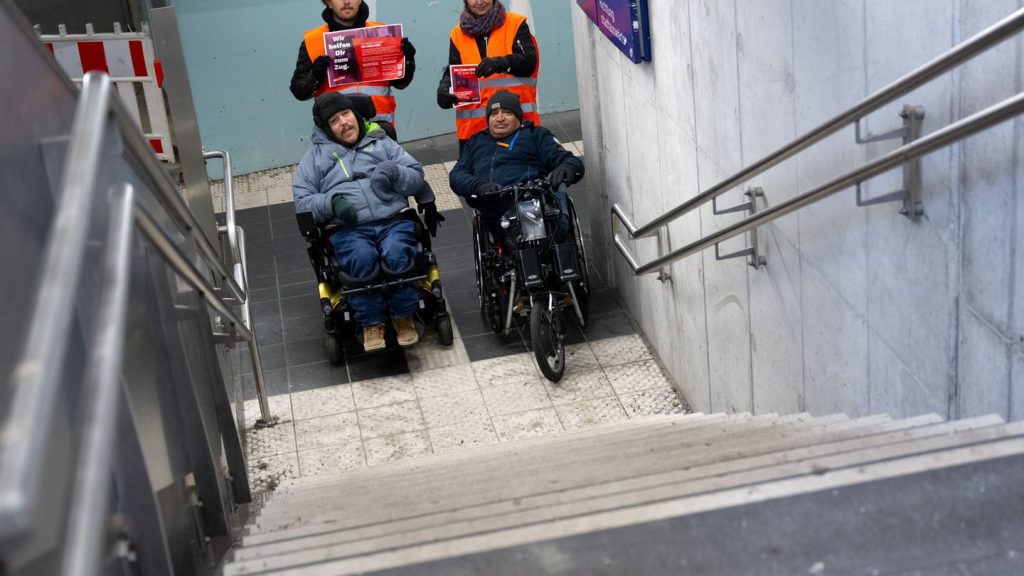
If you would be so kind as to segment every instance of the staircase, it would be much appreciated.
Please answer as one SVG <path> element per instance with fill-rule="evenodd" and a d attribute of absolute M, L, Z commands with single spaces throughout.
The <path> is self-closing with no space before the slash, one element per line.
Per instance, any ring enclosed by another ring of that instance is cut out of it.
<path fill-rule="evenodd" d="M 363 574 L 457 575 L 474 574 L 1024 574 L 1024 422 L 1006 424 L 996 416 L 946 422 L 933 415 L 894 421 L 882 415 L 850 420 L 847 416 L 695 414 L 654 418 L 385 465 L 330 478 L 315 477 L 288 482 L 275 491 L 252 521 L 221 570 L 224 576 L 257 574 L 318 575 Z"/>

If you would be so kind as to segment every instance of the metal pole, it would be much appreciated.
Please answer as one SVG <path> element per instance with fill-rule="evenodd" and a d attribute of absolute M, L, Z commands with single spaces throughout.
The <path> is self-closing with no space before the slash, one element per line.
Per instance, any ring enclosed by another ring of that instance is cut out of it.
<path fill-rule="evenodd" d="M 271 415 L 259 348 L 251 317 L 250 302 L 247 296 L 243 304 L 243 312 L 244 320 L 252 336 L 248 343 L 253 370 L 254 379 L 257 389 L 257 396 L 260 404 L 261 418 L 256 421 L 256 427 L 268 427 L 277 424 L 277 418 Z M 236 265 L 241 282 L 248 294 L 248 288 L 245 284 L 247 277 L 247 259 L 245 235 L 244 231 L 241 227 L 237 227 L 237 231 L 239 254 L 239 261 Z"/>
<path fill-rule="evenodd" d="M 49 438 L 50 422 L 65 360 L 71 323 L 74 317 L 65 307 L 54 304 L 66 300 L 66 287 L 75 285 L 79 280 L 84 259 L 89 219 L 95 194 L 95 187 L 109 109 L 111 82 L 105 74 L 92 71 L 84 76 L 82 91 L 75 113 L 60 197 L 57 204 L 41 269 L 39 286 L 21 358 L 12 373 L 11 382 L 12 398 L 7 426 L 0 438 L 0 521 L 0 540 L 29 529 L 43 460 L 38 455 L 44 451 Z"/>
<path fill-rule="evenodd" d="M 93 576 L 99 573 L 106 533 L 105 521 L 107 517 L 110 492 L 110 468 L 117 425 L 119 395 L 121 391 L 120 375 L 122 367 L 125 342 L 125 329 L 129 291 L 134 191 L 130 184 L 124 184 L 113 192 L 101 290 L 102 298 L 85 378 L 84 402 L 85 406 L 82 422 L 83 439 L 77 455 L 77 465 L 62 570 L 62 576 Z"/>
<path fill-rule="evenodd" d="M 620 237 L 615 236 L 615 244 L 628 261 L 635 274 L 640 275 L 649 273 L 676 260 L 683 258 L 795 211 L 850 186 L 894 168 L 905 162 L 927 154 L 961 139 L 1005 121 L 1024 112 L 1024 92 L 959 121 L 914 142 L 903 146 L 859 168 L 807 192 L 711 234 L 644 265 L 638 266 Z"/>

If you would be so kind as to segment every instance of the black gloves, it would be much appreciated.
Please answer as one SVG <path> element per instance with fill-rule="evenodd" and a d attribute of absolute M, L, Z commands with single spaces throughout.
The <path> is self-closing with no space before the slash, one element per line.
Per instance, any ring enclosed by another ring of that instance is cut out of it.
<path fill-rule="evenodd" d="M 447 89 L 440 85 L 437 91 L 437 104 L 443 109 L 450 109 L 454 106 L 459 103 L 458 97 L 453 94 L 449 93 Z"/>
<path fill-rule="evenodd" d="M 475 194 L 472 196 L 482 196 L 499 191 L 504 187 L 499 184 L 491 182 L 482 182 L 476 186 Z"/>
<path fill-rule="evenodd" d="M 553 188 L 557 188 L 562 185 L 568 185 L 573 183 L 576 181 L 577 175 L 575 168 L 567 164 L 561 164 L 550 173 L 549 179 Z"/>
<path fill-rule="evenodd" d="M 445 217 L 437 211 L 435 202 L 426 202 L 417 205 L 418 212 L 424 215 L 424 223 L 431 237 L 436 237 L 437 228 L 440 226 L 441 222 L 445 221 Z"/>
<path fill-rule="evenodd" d="M 509 73 L 510 69 L 510 65 L 508 59 L 505 57 L 495 57 L 491 58 L 484 58 L 476 69 L 476 77 L 487 77 L 497 73 Z"/>
<path fill-rule="evenodd" d="M 331 200 L 332 213 L 336 222 L 342 225 L 347 226 L 355 225 L 357 222 L 357 213 L 354 207 L 339 194 L 334 196 Z"/>
<path fill-rule="evenodd" d="M 329 63 L 329 58 L 325 55 L 320 55 L 312 64 L 312 72 L 314 77 L 318 83 L 322 83 L 325 79 Z"/>
<path fill-rule="evenodd" d="M 416 50 L 407 37 L 402 38 L 401 48 L 403 55 L 407 58 L 412 58 L 416 55 Z"/>

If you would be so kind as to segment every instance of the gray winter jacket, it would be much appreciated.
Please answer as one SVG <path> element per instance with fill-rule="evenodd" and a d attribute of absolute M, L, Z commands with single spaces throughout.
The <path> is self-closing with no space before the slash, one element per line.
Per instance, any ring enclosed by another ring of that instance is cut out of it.
<path fill-rule="evenodd" d="M 293 182 L 293 191 L 296 213 L 311 212 L 316 222 L 323 224 L 333 223 L 332 198 L 340 194 L 355 208 L 359 224 L 388 219 L 409 206 L 407 197 L 415 196 L 418 203 L 432 202 L 435 198 L 425 185 L 422 165 L 392 140 L 375 124 L 370 124 L 366 134 L 354 148 L 349 149 L 332 140 L 319 128 L 315 128 L 312 137 L 313 147 L 306 151 L 300 163 Z M 390 159 L 399 165 L 400 177 L 389 192 L 379 194 L 372 189 L 370 179 L 379 164 Z"/>

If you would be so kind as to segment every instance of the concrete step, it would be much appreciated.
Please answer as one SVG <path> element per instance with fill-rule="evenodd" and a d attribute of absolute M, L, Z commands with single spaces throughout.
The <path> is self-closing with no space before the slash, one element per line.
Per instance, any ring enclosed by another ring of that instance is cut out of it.
<path fill-rule="evenodd" d="M 647 444 L 672 435 L 677 431 L 686 430 L 691 434 L 704 433 L 720 426 L 733 430 L 745 422 L 778 419 L 778 415 L 765 415 L 754 417 L 748 415 L 717 415 L 674 421 L 661 419 L 652 421 L 646 426 L 638 425 L 601 435 L 560 434 L 550 437 L 550 442 L 538 442 L 534 439 L 490 446 L 492 450 L 476 450 L 473 454 L 449 453 L 429 458 L 421 458 L 351 471 L 335 476 L 312 478 L 291 487 L 284 486 L 273 494 L 269 504 L 280 502 L 287 498 L 301 498 L 304 494 L 319 497 L 318 491 L 332 486 L 347 491 L 364 487 L 379 487 L 405 482 L 414 475 L 419 483 L 433 476 L 448 477 L 451 469 L 469 466 L 484 469 L 505 465 L 511 462 L 535 458 L 540 449 L 555 457 L 584 453 L 588 451 L 617 450 L 637 444 Z M 798 420 L 809 419 L 810 415 L 796 415 L 785 418 Z"/>
<path fill-rule="evenodd" d="M 384 530 L 384 533 L 398 531 L 402 528 L 395 526 L 390 527 L 380 525 L 367 527 L 361 530 Z M 525 504 L 524 502 L 506 503 L 508 509 L 520 510 Z M 275 544 L 271 547 L 256 551 L 251 553 L 260 554 L 272 551 L 276 551 L 273 546 L 280 547 L 282 544 Z M 557 503 L 555 499 L 561 497 L 557 494 L 548 495 L 552 497 L 544 501 L 544 505 Z M 428 518 L 421 518 L 410 521 L 414 524 L 422 524 L 431 520 Z M 629 486 L 629 489 L 638 488 L 643 484 L 639 484 L 635 486 Z M 494 509 L 490 510 L 485 510 L 481 513 L 492 513 Z M 458 520 L 458 515 L 446 520 Z M 617 489 L 611 485 L 610 490 L 613 492 Z M 249 550 L 243 550 L 239 553 L 250 553 Z M 594 486 L 584 490 L 594 491 Z M 468 510 L 471 513 L 475 510 Z M 348 536 L 354 533 L 351 531 Z M 238 558 L 245 558 L 243 555 Z M 591 493 L 584 496 L 592 495 Z M 285 545 L 293 545 L 291 544 L 283 544 Z M 656 481 L 658 479 L 652 479 Z"/>
<path fill-rule="evenodd" d="M 1024 454 L 1023 425 L 1019 424 L 984 428 L 955 435 L 934 436 L 878 448 L 865 448 L 836 456 L 829 456 L 763 467 L 753 476 L 750 471 L 682 482 L 563 504 L 449 524 L 440 529 L 414 531 L 351 543 L 283 554 L 225 566 L 225 576 L 260 573 L 317 575 L 368 572 L 474 554 L 603 531 L 614 530 L 780 498 L 837 489 L 842 487 L 998 459 L 1021 458 Z M 1017 435 L 1009 440 L 998 440 L 1000 433 Z M 426 567 L 417 565 L 415 574 L 445 572 L 422 572 Z M 544 573 L 550 570 L 528 570 L 518 573 Z"/>
<path fill-rule="evenodd" d="M 982 453 L 943 454 L 941 459 L 924 456 L 916 462 L 895 461 L 810 479 L 816 486 L 800 485 L 802 481 L 783 481 L 766 487 L 772 494 L 734 492 L 719 495 L 718 503 L 707 499 L 681 499 L 655 509 L 622 511 L 406 549 L 271 574 L 301 574 L 351 573 L 428 576 L 463 574 L 513 575 L 528 574 L 686 574 L 690 576 L 762 576 L 766 574 L 883 574 L 894 576 L 1024 575 L 1024 528 L 1020 511 L 1024 506 L 1024 461 L 1017 442 L 1017 454 L 989 445 Z M 652 520 L 637 523 L 637 513 L 650 513 Z"/>
<path fill-rule="evenodd" d="M 753 418 L 747 421 L 725 421 L 683 433 L 660 435 L 641 442 L 612 447 L 605 445 L 587 445 L 565 454 L 553 454 L 543 447 L 535 450 L 512 453 L 503 461 L 480 463 L 472 462 L 458 468 L 459 474 L 454 477 L 450 466 L 360 483 L 352 482 L 296 497 L 273 497 L 248 529 L 250 535 L 302 523 L 308 525 L 310 515 L 319 515 L 329 509 L 346 509 L 351 515 L 372 503 L 377 513 L 403 512 L 449 501 L 473 497 L 486 498 L 492 493 L 503 494 L 513 487 L 513 497 L 522 497 L 533 493 L 670 470 L 682 457 L 692 461 L 695 455 L 733 443 L 750 443 L 748 435 L 759 433 L 760 439 L 777 437 L 794 441 L 814 434 L 824 427 L 847 424 L 830 418 L 804 420 L 797 417 L 775 417 L 771 418 Z M 608 467 L 609 456 L 614 456 L 616 466 Z"/>
<path fill-rule="evenodd" d="M 451 468 L 460 467 L 467 461 L 480 468 L 504 465 L 515 460 L 536 458 L 539 445 L 551 456 L 572 455 L 591 450 L 610 451 L 636 445 L 648 446 L 684 429 L 703 434 L 715 427 L 723 432 L 733 430 L 747 422 L 803 422 L 813 420 L 818 423 L 833 423 L 849 421 L 845 415 L 832 415 L 814 418 L 807 414 L 780 416 L 773 414 L 758 415 L 739 414 L 735 415 L 715 415 L 680 421 L 655 420 L 645 425 L 636 423 L 627 431 L 612 432 L 598 436 L 578 436 L 574 433 L 566 433 L 549 437 L 549 443 L 537 438 L 440 455 L 429 458 L 420 458 L 350 471 L 337 475 L 294 480 L 275 491 L 270 501 L 279 503 L 282 498 L 316 493 L 322 488 L 334 486 L 350 489 L 355 485 L 362 484 L 379 487 L 381 482 L 401 482 L 402 478 L 412 474 L 427 475 L 431 473 L 447 475 Z"/>
<path fill-rule="evenodd" d="M 457 528 L 460 522 L 466 525 L 490 518 L 500 522 L 516 522 L 515 517 L 532 514 L 552 515 L 559 517 L 561 505 L 569 514 L 578 513 L 565 507 L 594 507 L 600 498 L 613 498 L 615 506 L 640 503 L 664 497 L 666 492 L 672 496 L 673 485 L 684 483 L 691 489 L 700 488 L 700 480 L 730 474 L 734 483 L 747 482 L 742 472 L 775 475 L 791 470 L 806 472 L 806 468 L 794 467 L 762 470 L 826 454 L 835 459 L 835 453 L 857 447 L 863 453 L 865 444 L 852 439 L 827 445 L 818 445 L 785 453 L 768 454 L 740 460 L 726 460 L 717 465 L 692 467 L 663 474 L 537 496 L 520 500 L 500 502 L 397 522 L 376 524 L 353 530 L 320 535 L 315 537 L 281 541 L 254 548 L 244 548 L 238 551 L 235 560 L 251 559 L 312 547 L 355 542 L 362 538 L 382 537 L 386 539 L 401 534 L 440 535 Z M 883 457 L 894 452 L 885 445 L 914 437 L 907 432 L 917 432 L 922 438 L 926 429 L 918 429 L 873 436 L 871 446 L 886 448 L 890 451 L 875 452 Z M 932 436 L 968 429 L 977 425 L 986 425 L 989 421 L 963 422 L 928 427 L 927 432 Z M 819 460 L 807 466 L 831 465 L 830 459 L 819 456 Z M 995 433 L 989 432 L 987 439 Z"/>
<path fill-rule="evenodd" d="M 659 434 L 666 430 L 671 430 L 679 426 L 690 427 L 702 426 L 722 420 L 747 420 L 753 417 L 748 413 L 732 414 L 717 413 L 707 415 L 698 413 L 681 415 L 657 416 L 540 437 L 530 438 L 503 443 L 476 447 L 445 453 L 431 457 L 398 461 L 332 475 L 324 475 L 286 480 L 275 490 L 275 496 L 344 483 L 354 478 L 370 478 L 375 476 L 385 478 L 438 466 L 453 466 L 465 461 L 498 460 L 510 452 L 527 451 L 536 446 L 545 446 L 553 450 L 561 446 L 622 441 L 628 438 Z"/>
<path fill-rule="evenodd" d="M 454 476 L 449 468 L 437 479 L 410 477 L 383 487 L 374 485 L 363 489 L 348 487 L 342 491 L 334 489 L 317 496 L 305 495 L 301 501 L 285 500 L 263 510 L 248 529 L 246 539 L 268 533 L 299 529 L 309 532 L 321 523 L 335 529 L 346 527 L 349 520 L 375 521 L 396 520 L 411 514 L 421 514 L 444 510 L 454 506 L 474 505 L 504 498 L 521 498 L 533 494 L 565 489 L 666 471 L 678 466 L 691 465 L 715 454 L 746 446 L 757 449 L 767 442 L 770 449 L 781 449 L 794 442 L 806 446 L 822 429 L 846 423 L 789 423 L 785 417 L 763 421 L 751 420 L 747 425 L 723 435 L 715 431 L 703 431 L 710 436 L 693 433 L 682 439 L 658 438 L 659 446 L 637 446 L 632 449 L 605 453 L 598 450 L 593 455 L 573 455 L 561 460 L 547 458 L 538 450 L 539 459 L 521 463 L 501 463 L 485 470 L 461 470 Z M 615 467 L 608 466 L 609 454 L 614 455 Z M 757 440 L 749 440 L 747 434 L 758 433 Z"/>
<path fill-rule="evenodd" d="M 809 445 L 795 445 L 788 450 L 777 451 L 779 444 L 770 442 L 743 444 L 732 453 L 727 446 L 721 446 L 721 452 L 712 457 L 696 456 L 680 463 L 680 468 L 665 472 L 567 489 L 544 492 L 521 498 L 505 498 L 473 505 L 466 499 L 447 504 L 448 508 L 386 521 L 372 522 L 372 517 L 359 515 L 362 525 L 343 527 L 347 523 L 327 519 L 279 531 L 266 532 L 245 537 L 237 558 L 250 558 L 285 550 L 291 541 L 307 538 L 330 537 L 345 531 L 354 538 L 387 534 L 406 524 L 412 528 L 441 525 L 449 521 L 462 520 L 483 514 L 516 511 L 528 507 L 530 502 L 557 503 L 572 501 L 619 492 L 625 487 L 637 489 L 698 477 L 702 474 L 734 473 L 746 469 L 782 463 L 850 450 L 862 445 L 880 446 L 917 437 L 924 437 L 977 426 L 993 425 L 1002 421 L 989 418 L 975 422 L 966 421 L 935 427 L 939 417 L 932 415 L 885 424 L 873 430 L 850 430 L 831 432 L 807 440 Z M 348 514 L 357 515 L 357 510 L 346 510 Z M 701 466 L 689 465 L 695 461 L 705 465 Z"/>

